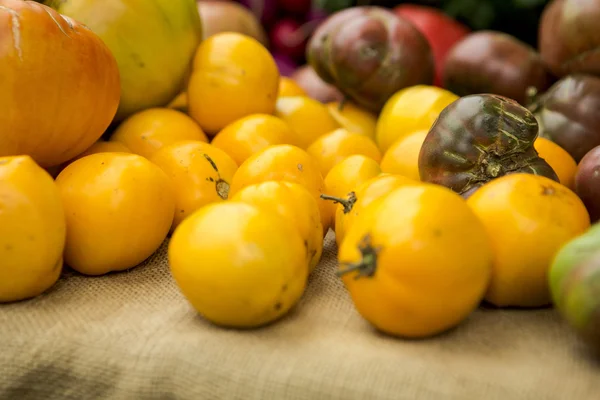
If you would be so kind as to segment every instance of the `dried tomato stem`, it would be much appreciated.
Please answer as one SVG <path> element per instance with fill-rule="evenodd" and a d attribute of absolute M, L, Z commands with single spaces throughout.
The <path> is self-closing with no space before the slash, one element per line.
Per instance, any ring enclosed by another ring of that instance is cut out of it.
<path fill-rule="evenodd" d="M 354 277 L 354 279 L 359 279 L 363 277 L 370 277 L 374 276 L 377 268 L 377 258 L 379 250 L 371 245 L 370 235 L 367 233 L 359 245 L 358 248 L 361 254 L 361 260 L 355 263 L 350 263 L 342 264 L 346 267 L 337 271 L 336 275 L 340 277 L 351 272 L 356 271 L 357 273 Z"/>
<path fill-rule="evenodd" d="M 321 194 L 320 197 L 325 200 L 330 200 L 337 204 L 341 204 L 342 205 L 344 209 L 343 211 L 345 214 L 349 213 L 352 209 L 357 199 L 355 194 L 354 192 L 350 192 L 347 197 L 346 199 L 338 197 L 328 195 L 324 194 Z"/>

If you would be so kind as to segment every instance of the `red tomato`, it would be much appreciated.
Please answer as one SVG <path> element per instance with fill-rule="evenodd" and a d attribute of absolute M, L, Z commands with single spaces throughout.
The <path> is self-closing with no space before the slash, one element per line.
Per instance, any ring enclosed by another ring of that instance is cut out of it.
<path fill-rule="evenodd" d="M 447 15 L 440 10 L 432 7 L 413 4 L 402 4 L 395 7 L 394 11 L 397 15 L 406 19 L 413 23 L 423 34 L 429 42 L 434 55 L 436 70 L 434 84 L 441 87 L 442 83 L 442 73 L 447 53 L 453 45 L 470 33 L 470 29 Z"/>
<path fill-rule="evenodd" d="M 300 23 L 293 19 L 289 18 L 282 18 L 273 25 L 270 32 L 270 38 L 273 49 L 290 57 L 295 60 L 301 60 L 304 56 L 306 44 L 310 33 L 305 30 Z"/>

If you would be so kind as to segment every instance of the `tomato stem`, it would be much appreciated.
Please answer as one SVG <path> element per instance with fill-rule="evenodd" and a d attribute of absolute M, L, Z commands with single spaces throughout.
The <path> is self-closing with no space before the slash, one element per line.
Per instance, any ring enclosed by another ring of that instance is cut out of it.
<path fill-rule="evenodd" d="M 363 238 L 357 247 L 361 254 L 361 260 L 355 263 L 343 263 L 344 268 L 337 271 L 336 275 L 340 277 L 351 272 L 356 271 L 357 273 L 354 277 L 355 280 L 364 277 L 374 277 L 377 267 L 377 259 L 380 249 L 372 246 L 370 233 L 363 237 Z"/>
<path fill-rule="evenodd" d="M 343 198 L 323 194 L 322 193 L 320 197 L 325 200 L 330 200 L 337 204 L 341 204 L 344 208 L 343 210 L 344 214 L 349 213 L 352 209 L 354 205 L 357 200 L 355 192 L 350 192 L 345 199 Z"/>

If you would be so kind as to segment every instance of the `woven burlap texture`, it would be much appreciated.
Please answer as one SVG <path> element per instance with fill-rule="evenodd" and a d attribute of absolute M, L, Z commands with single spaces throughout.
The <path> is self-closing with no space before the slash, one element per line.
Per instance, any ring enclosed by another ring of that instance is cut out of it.
<path fill-rule="evenodd" d="M 167 242 L 144 264 L 128 272 L 93 278 L 67 272 L 53 289 L 46 294 L 30 301 L 0 306 L 0 399 L 34 399 L 284 399 L 297 400 L 338 399 L 343 400 L 362 399 L 559 400 L 572 399 L 583 400 L 600 398 L 600 366 L 590 358 L 553 310 L 525 311 L 479 310 L 457 329 L 433 339 L 414 341 L 393 339 L 377 333 L 356 313 L 349 297 L 335 274 L 335 242 L 330 234 L 326 240 L 322 262 L 311 278 L 305 296 L 290 315 L 269 327 L 250 331 L 225 330 L 211 325 L 196 314 L 181 295 L 169 274 L 166 254 Z"/>

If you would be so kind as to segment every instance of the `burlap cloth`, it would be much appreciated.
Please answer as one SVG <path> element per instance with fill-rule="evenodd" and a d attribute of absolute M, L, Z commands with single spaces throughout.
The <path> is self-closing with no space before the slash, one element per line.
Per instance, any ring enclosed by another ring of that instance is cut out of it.
<path fill-rule="evenodd" d="M 180 294 L 169 274 L 165 255 L 166 244 L 143 265 L 131 271 L 92 279 L 68 271 L 52 291 L 34 300 L 0 307 L 0 399 L 307 399 L 417 399 L 504 400 L 517 399 L 600 400 L 600 365 L 594 362 L 552 310 L 529 311 L 479 310 L 459 328 L 434 339 L 415 341 L 396 340 L 376 333 L 354 310 L 348 295 L 335 275 L 335 245 L 331 235 L 327 239 L 322 263 L 312 278 L 301 302 L 289 316 L 273 325 L 256 331 L 236 331 L 217 328 L 198 317 Z"/>

